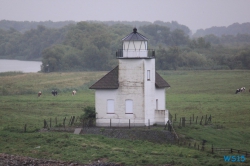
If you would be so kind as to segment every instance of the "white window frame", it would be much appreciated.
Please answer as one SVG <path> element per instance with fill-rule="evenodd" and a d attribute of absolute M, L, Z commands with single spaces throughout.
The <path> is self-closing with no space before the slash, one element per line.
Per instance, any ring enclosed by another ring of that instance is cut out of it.
<path fill-rule="evenodd" d="M 107 105 L 106 110 L 107 108 L 107 114 L 114 114 L 115 110 L 114 112 L 114 99 L 108 99 L 107 101 Z"/>
<path fill-rule="evenodd" d="M 125 111 L 126 114 L 133 114 L 133 100 L 129 99 L 126 99 L 125 102 L 126 109 L 125 107 L 126 110 Z"/>

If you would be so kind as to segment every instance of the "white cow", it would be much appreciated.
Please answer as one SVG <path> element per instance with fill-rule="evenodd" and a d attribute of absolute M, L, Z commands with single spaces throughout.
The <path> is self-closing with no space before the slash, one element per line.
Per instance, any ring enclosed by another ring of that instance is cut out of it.
<path fill-rule="evenodd" d="M 76 94 L 76 90 L 73 90 L 72 92 L 72 96 Z"/>
<path fill-rule="evenodd" d="M 241 92 L 245 91 L 245 87 L 243 87 L 241 88 L 240 89 Z"/>
<path fill-rule="evenodd" d="M 42 93 L 40 90 L 38 93 L 38 97 L 39 97 L 43 94 Z"/>

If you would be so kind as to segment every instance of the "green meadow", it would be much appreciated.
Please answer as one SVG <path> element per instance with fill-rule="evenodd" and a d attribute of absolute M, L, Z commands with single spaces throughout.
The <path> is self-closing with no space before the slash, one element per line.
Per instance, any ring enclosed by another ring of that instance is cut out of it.
<path fill-rule="evenodd" d="M 250 71 L 244 70 L 206 70 L 204 71 L 158 71 L 163 78 L 172 86 L 166 90 L 166 106 L 174 118 L 176 113 L 177 120 L 174 124 L 174 128 L 181 140 L 193 143 L 201 144 L 202 139 L 207 141 L 205 151 L 202 151 L 182 145 L 166 144 L 161 144 L 138 140 L 133 141 L 129 140 L 121 140 L 95 135 L 76 135 L 66 132 L 38 132 L 43 126 L 44 119 L 48 120 L 57 118 L 58 124 L 62 124 L 63 117 L 79 116 L 83 114 L 83 108 L 87 106 L 94 106 L 94 91 L 87 88 L 108 72 L 84 72 L 62 73 L 30 73 L 26 74 L 9 72 L 5 73 L 0 73 L 0 153 L 5 153 L 38 158 L 78 162 L 87 164 L 99 160 L 105 162 L 119 163 L 125 165 L 162 165 L 166 164 L 177 165 L 235 165 L 239 164 L 244 165 L 250 165 L 249 157 L 244 163 L 225 162 L 223 156 L 232 154 L 223 152 L 211 154 L 211 146 L 222 148 L 231 148 L 250 151 L 250 94 L 248 91 L 250 88 Z M 179 126 L 179 120 L 182 116 L 188 119 L 194 115 L 199 117 L 207 115 L 212 117 L 212 123 L 205 125 L 193 124 L 182 127 Z M 236 89 L 245 86 L 247 91 L 235 95 Z M 50 94 L 52 89 L 58 90 L 58 96 L 55 97 Z M 71 93 L 75 89 L 78 93 L 73 97 Z M 38 91 L 42 91 L 42 97 L 37 97 Z M 157 130 L 163 130 L 164 126 L 157 126 Z M 26 132 L 24 132 L 24 125 L 27 125 Z M 153 128 L 147 130 L 153 130 Z"/>

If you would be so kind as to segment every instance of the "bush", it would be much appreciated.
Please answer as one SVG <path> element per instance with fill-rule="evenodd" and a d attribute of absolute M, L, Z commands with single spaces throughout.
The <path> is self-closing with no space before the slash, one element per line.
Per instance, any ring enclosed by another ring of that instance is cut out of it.
<path fill-rule="evenodd" d="M 96 118 L 96 114 L 95 107 L 91 106 L 88 106 L 83 109 L 84 112 L 85 113 L 81 115 L 81 119 L 95 119 Z"/>

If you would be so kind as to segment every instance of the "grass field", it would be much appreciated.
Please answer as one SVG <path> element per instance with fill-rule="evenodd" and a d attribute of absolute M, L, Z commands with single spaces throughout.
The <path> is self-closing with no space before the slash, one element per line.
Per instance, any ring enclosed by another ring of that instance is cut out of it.
<path fill-rule="evenodd" d="M 69 161 L 77 161 L 83 163 L 88 163 L 99 160 L 120 163 L 127 165 L 161 165 L 165 164 L 182 165 L 232 165 L 237 163 L 224 162 L 223 155 L 229 155 L 231 154 L 219 153 L 212 154 L 207 151 L 203 152 L 183 146 L 179 146 L 167 144 L 160 144 L 137 140 L 138 141 L 119 140 L 93 135 L 75 135 L 67 133 L 61 133 L 53 132 L 43 133 L 37 132 L 43 125 L 43 119 L 57 118 L 59 124 L 64 117 L 79 116 L 83 113 L 82 109 L 86 106 L 90 105 L 94 106 L 94 91 L 87 89 L 90 85 L 103 76 L 107 72 L 77 72 L 75 73 L 52 73 L 46 74 L 38 73 L 34 74 L 10 73 L 0 73 L 0 153 L 6 153 L 40 158 L 53 159 Z M 249 140 L 250 136 L 250 94 L 248 90 L 250 87 L 250 71 L 235 70 L 231 71 L 158 71 L 161 75 L 172 87 L 166 91 L 167 108 L 174 117 L 175 113 L 177 117 L 177 122 L 174 127 L 180 137 L 188 141 L 193 141 L 200 142 L 204 139 L 207 140 L 207 146 L 210 147 L 213 143 L 214 147 L 241 149 L 250 151 L 250 144 Z M 194 115 L 199 117 L 207 115 L 212 115 L 212 124 L 208 125 L 186 125 L 186 127 L 178 127 L 178 122 L 180 117 L 184 117 L 188 118 Z M 235 95 L 235 89 L 246 86 L 246 92 Z M 59 95 L 55 97 L 50 94 L 52 89 L 58 89 Z M 71 91 L 74 89 L 78 90 L 76 96 L 71 96 Z M 38 98 L 36 93 L 41 90 L 43 92 L 42 96 Z M 239 164 L 246 165 L 250 165 L 248 157 L 245 162 Z M 27 132 L 23 133 L 24 124 L 27 124 Z M 216 126 L 223 126 L 217 130 Z"/>

